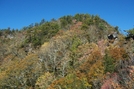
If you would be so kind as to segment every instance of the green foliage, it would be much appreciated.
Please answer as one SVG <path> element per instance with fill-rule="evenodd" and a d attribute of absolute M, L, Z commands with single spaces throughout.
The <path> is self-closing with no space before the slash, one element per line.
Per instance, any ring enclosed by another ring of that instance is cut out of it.
<path fill-rule="evenodd" d="M 65 28 L 67 25 L 72 24 L 73 17 L 70 15 L 66 15 L 68 16 L 64 16 L 60 18 L 61 26 L 63 28 Z"/>
<path fill-rule="evenodd" d="M 134 36 L 134 28 L 132 29 L 131 29 L 127 31 L 129 34 L 133 34 Z"/>
<path fill-rule="evenodd" d="M 82 21 L 83 19 L 83 14 L 77 14 L 74 16 L 74 20 L 75 19 L 78 21 Z"/>
<path fill-rule="evenodd" d="M 42 19 L 40 23 L 40 25 L 44 24 L 46 22 L 45 19 Z"/>
<path fill-rule="evenodd" d="M 83 24 L 81 28 L 82 29 L 88 29 L 88 26 L 92 25 L 96 25 L 102 30 L 107 28 L 105 28 L 105 24 L 106 22 L 104 20 L 100 19 L 101 18 L 97 15 L 93 16 L 95 15 L 90 16 L 89 14 L 77 14 L 74 16 L 74 20 L 75 18 L 78 22 L 79 21 L 83 22 Z"/>
<path fill-rule="evenodd" d="M 80 37 L 75 36 L 72 38 L 72 42 L 70 46 L 70 52 L 71 50 L 69 57 L 70 55 L 71 60 L 70 61 L 70 67 L 73 68 L 74 68 L 79 66 L 79 62 L 76 60 L 80 57 L 78 47 L 83 44 L 82 41 L 82 39 L 78 38 Z M 86 38 L 85 37 L 85 39 L 86 39 Z"/>
<path fill-rule="evenodd" d="M 99 26 L 98 26 L 101 30 L 105 30 L 106 28 L 103 23 L 99 23 Z"/>
<path fill-rule="evenodd" d="M 75 20 L 76 18 L 76 22 L 77 21 L 83 22 L 88 25 L 92 24 L 93 21 L 90 15 L 88 14 L 76 14 L 74 17 Z"/>
<path fill-rule="evenodd" d="M 87 30 L 89 28 L 88 25 L 84 24 L 83 23 L 81 29 L 83 30 Z"/>
<path fill-rule="evenodd" d="M 47 41 L 55 35 L 59 30 L 60 29 L 58 24 L 53 22 L 46 22 L 46 23 L 40 26 L 33 28 L 29 29 L 27 32 L 26 41 L 25 39 L 25 44 L 32 43 L 32 44 L 34 47 L 35 48 L 38 46 L 42 46 L 40 45 Z"/>
<path fill-rule="evenodd" d="M 119 28 L 120 27 L 116 26 L 114 27 L 117 32 L 118 34 L 119 32 Z"/>
<path fill-rule="evenodd" d="M 35 48 L 36 47 L 41 45 L 41 39 L 40 39 L 36 37 L 35 36 L 32 40 L 32 42 Z"/>
<path fill-rule="evenodd" d="M 132 64 L 129 62 L 127 63 L 128 55 L 125 48 L 127 45 L 132 52 L 133 50 L 133 41 L 128 45 L 123 43 L 124 39 L 122 42 L 123 46 L 115 44 L 110 44 L 107 39 L 103 39 L 111 32 L 118 30 L 118 27 L 112 27 L 106 22 L 98 16 L 91 15 L 87 14 L 77 14 L 74 16 L 69 16 L 71 15 L 61 17 L 59 20 L 52 19 L 50 22 L 47 22 L 43 19 L 40 23 L 36 23 L 35 25 L 31 24 L 27 27 L 24 27 L 20 32 L 14 31 L 10 31 L 10 28 L 3 30 L 5 31 L 0 31 L 0 51 L 0 89 L 58 89 L 100 89 L 105 76 L 107 79 L 107 74 L 112 74 L 119 70 L 117 69 L 120 59 L 125 60 L 125 62 L 121 61 L 121 65 L 126 64 Z M 12 39 L 7 39 L 8 34 L 12 34 L 16 36 Z M 134 29 L 128 33 L 134 34 Z M 118 43 L 121 41 L 117 39 Z M 62 30 L 64 29 L 70 29 L 68 30 Z M 114 70 L 116 66 L 116 71 Z M 118 74 L 120 72 L 117 72 L 117 76 Z M 115 79 L 110 79 L 112 81 Z M 107 52 L 104 51 L 107 49 Z M 109 84 L 112 84 L 111 81 Z M 125 71 L 127 70 L 123 70 L 123 72 Z M 120 74 L 122 74 L 122 70 L 121 72 Z M 33 49 L 38 48 L 40 49 Z M 121 67 L 124 68 L 124 66 Z M 122 76 L 119 77 L 122 78 Z"/>
<path fill-rule="evenodd" d="M 129 40 L 130 38 L 134 38 L 134 28 L 126 31 L 127 33 L 126 40 Z"/>
<path fill-rule="evenodd" d="M 110 73 L 115 71 L 115 67 L 114 60 L 112 57 L 107 54 L 104 56 L 104 63 L 105 69 L 105 73 L 110 72 Z"/>
<path fill-rule="evenodd" d="M 0 35 L 1 37 L 3 33 L 0 29 Z"/>
<path fill-rule="evenodd" d="M 61 21 L 61 27 L 64 28 L 65 28 L 66 24 L 67 26 L 67 21 L 63 19 L 59 20 Z"/>
<path fill-rule="evenodd" d="M 92 18 L 88 18 L 84 20 L 84 23 L 88 25 L 93 25 L 94 23 Z"/>
<path fill-rule="evenodd" d="M 101 20 L 99 16 L 97 14 L 95 17 L 94 15 L 94 21 L 96 22 L 94 22 L 97 26 L 101 21 Z"/>
<path fill-rule="evenodd" d="M 81 44 L 81 40 L 77 37 L 72 38 L 73 40 L 72 39 L 72 44 L 70 48 L 71 51 L 74 52 L 76 51 L 77 47 Z"/>

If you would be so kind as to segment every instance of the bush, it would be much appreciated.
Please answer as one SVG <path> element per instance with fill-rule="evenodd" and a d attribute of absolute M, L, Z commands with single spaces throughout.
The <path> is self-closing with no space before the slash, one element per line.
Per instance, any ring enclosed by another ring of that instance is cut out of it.
<path fill-rule="evenodd" d="M 88 19 L 84 20 L 84 24 L 89 25 L 95 24 L 93 22 L 93 19 L 89 18 L 86 18 Z"/>
<path fill-rule="evenodd" d="M 21 60 L 17 61 L 19 60 L 13 62 L 10 66 L 9 64 L 6 69 L 1 72 L 0 73 L 0 89 L 29 89 L 29 88 L 34 86 L 36 82 L 36 80 L 42 73 L 41 65 L 39 64 L 38 60 L 38 56 L 33 54 L 30 55 L 25 58 L 26 59 Z"/>
<path fill-rule="evenodd" d="M 106 28 L 103 23 L 99 23 L 99 26 L 98 26 L 101 30 L 105 30 Z"/>
<path fill-rule="evenodd" d="M 56 80 L 52 83 L 48 89 L 89 89 L 89 85 L 90 86 L 87 81 L 86 78 L 80 79 L 75 75 L 77 74 L 72 74 L 74 73 L 67 75 L 67 76 Z"/>
<path fill-rule="evenodd" d="M 37 79 L 36 84 L 35 84 L 37 89 L 47 89 L 50 84 L 51 84 L 54 79 L 54 78 L 53 74 L 52 74 L 48 72 L 47 72 L 41 76 Z"/>
<path fill-rule="evenodd" d="M 110 56 L 116 61 L 122 59 L 123 60 L 128 58 L 128 55 L 124 49 L 125 48 L 115 47 L 110 47 L 109 52 Z"/>
<path fill-rule="evenodd" d="M 31 45 L 35 48 L 41 45 L 45 42 L 49 40 L 51 38 L 56 35 L 56 34 L 59 30 L 59 28 L 60 28 L 58 24 L 53 22 L 46 22 L 46 23 L 40 26 L 33 28 L 27 30 L 26 38 L 24 43 L 26 44 L 24 45 L 31 43 L 33 44 Z"/>
<path fill-rule="evenodd" d="M 89 28 L 88 25 L 84 24 L 82 24 L 81 30 L 87 30 Z"/>
<path fill-rule="evenodd" d="M 131 29 L 127 31 L 128 33 L 128 35 L 133 34 L 134 36 L 134 28 L 132 29 Z"/>
<path fill-rule="evenodd" d="M 109 72 L 111 72 L 109 73 L 114 72 L 115 68 L 114 59 L 110 56 L 107 54 L 104 56 L 104 61 L 105 73 Z"/>

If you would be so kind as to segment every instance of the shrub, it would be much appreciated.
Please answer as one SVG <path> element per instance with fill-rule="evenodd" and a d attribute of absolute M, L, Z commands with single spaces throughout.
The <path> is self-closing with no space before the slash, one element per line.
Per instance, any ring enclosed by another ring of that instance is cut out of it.
<path fill-rule="evenodd" d="M 110 47 L 108 51 L 112 58 L 116 60 L 116 61 L 121 59 L 122 60 L 127 58 L 128 56 L 125 50 L 123 49 L 125 48 L 114 47 Z"/>
<path fill-rule="evenodd" d="M 81 44 L 81 40 L 77 37 L 74 37 L 72 41 L 72 45 L 71 45 L 70 49 L 72 52 L 76 51 L 77 47 Z"/>
<path fill-rule="evenodd" d="M 18 60 L 13 62 L 11 66 L 10 64 L 4 71 L 0 72 L 0 89 L 18 89 L 22 88 L 29 89 L 29 87 L 33 87 L 35 85 L 36 81 L 36 80 L 40 75 L 42 72 L 41 65 L 39 64 L 37 55 L 32 54 L 32 55 L 27 56 L 25 59 L 18 61 Z"/>
<path fill-rule="evenodd" d="M 115 68 L 114 59 L 112 57 L 107 54 L 104 56 L 104 61 L 105 73 L 110 72 L 114 72 Z"/>
<path fill-rule="evenodd" d="M 35 84 L 37 89 L 47 89 L 47 87 L 51 84 L 54 79 L 54 78 L 53 74 L 52 74 L 48 72 L 45 73 L 38 78 L 36 82 L 36 84 Z"/>
<path fill-rule="evenodd" d="M 56 88 L 61 89 L 87 89 L 88 88 L 89 89 L 89 84 L 87 83 L 87 79 L 86 78 L 80 79 L 76 76 L 77 75 L 72 73 L 63 78 L 59 78 L 61 79 L 56 80 L 52 83 L 48 89 L 58 89 Z"/>
<path fill-rule="evenodd" d="M 98 25 L 99 29 L 103 30 L 107 29 L 106 28 L 103 23 L 99 23 L 99 27 Z"/>
<path fill-rule="evenodd" d="M 84 24 L 82 24 L 81 30 L 87 30 L 89 28 L 88 25 Z"/>

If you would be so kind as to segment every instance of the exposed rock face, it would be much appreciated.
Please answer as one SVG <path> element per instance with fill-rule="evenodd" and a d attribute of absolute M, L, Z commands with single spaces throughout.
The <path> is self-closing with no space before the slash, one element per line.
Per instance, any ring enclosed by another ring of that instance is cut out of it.
<path fill-rule="evenodd" d="M 113 34 L 109 34 L 108 37 L 108 39 L 112 40 L 118 38 L 117 34 L 118 35 L 115 31 Z"/>

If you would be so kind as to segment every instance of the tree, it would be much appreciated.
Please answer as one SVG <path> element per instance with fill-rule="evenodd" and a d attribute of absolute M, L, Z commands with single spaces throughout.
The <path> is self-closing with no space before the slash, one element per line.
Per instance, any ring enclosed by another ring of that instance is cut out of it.
<path fill-rule="evenodd" d="M 83 14 L 77 14 L 74 16 L 74 20 L 75 19 L 78 21 L 83 21 Z"/>
<path fill-rule="evenodd" d="M 105 73 L 109 72 L 111 72 L 109 73 L 114 72 L 115 68 L 115 66 L 114 59 L 107 54 L 106 54 L 104 58 L 104 63 L 105 69 Z"/>
<path fill-rule="evenodd" d="M 87 30 L 89 28 L 88 25 L 84 24 L 83 23 L 81 29 L 83 30 Z"/>
<path fill-rule="evenodd" d="M 119 28 L 120 27 L 116 26 L 114 27 L 117 32 L 118 34 L 119 32 Z"/>
<path fill-rule="evenodd" d="M 98 25 L 100 21 L 101 21 L 99 16 L 97 14 L 95 17 L 94 15 L 95 24 Z"/>
<path fill-rule="evenodd" d="M 2 36 L 3 32 L 1 30 L 0 32 L 0 36 Z"/>
<path fill-rule="evenodd" d="M 30 29 L 31 28 L 34 26 L 33 23 L 31 23 L 28 28 Z"/>
<path fill-rule="evenodd" d="M 35 26 L 38 26 L 40 24 L 36 23 L 35 22 Z"/>
<path fill-rule="evenodd" d="M 42 19 L 40 23 L 40 25 L 44 24 L 46 22 L 45 19 Z"/>
<path fill-rule="evenodd" d="M 9 28 L 5 30 L 6 35 L 7 34 L 10 34 L 11 32 L 10 27 L 7 27 Z"/>
<path fill-rule="evenodd" d="M 30 87 L 34 87 L 37 79 L 42 73 L 41 65 L 40 64 L 38 60 L 37 55 L 32 54 L 28 56 L 22 60 L 18 61 L 20 60 L 13 61 L 10 65 L 8 65 L 6 69 L 1 72 L 0 73 L 0 88 L 3 89 L 17 89 L 22 88 L 29 89 Z"/>
<path fill-rule="evenodd" d="M 36 82 L 36 84 L 35 84 L 37 89 L 47 89 L 51 83 L 52 83 L 54 79 L 54 75 L 48 72 L 46 72 L 38 78 Z"/>
<path fill-rule="evenodd" d="M 56 22 L 56 19 L 52 18 L 51 21 L 52 22 Z"/>

